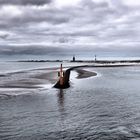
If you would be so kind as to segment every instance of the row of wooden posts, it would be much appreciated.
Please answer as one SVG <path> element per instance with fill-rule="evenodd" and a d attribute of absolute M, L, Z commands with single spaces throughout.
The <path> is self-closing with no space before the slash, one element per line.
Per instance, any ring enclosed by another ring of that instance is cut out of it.
<path fill-rule="evenodd" d="M 60 70 L 58 73 L 59 80 L 57 82 L 54 86 L 56 88 L 61 88 L 59 89 L 63 88 L 61 89 L 65 88 L 68 88 L 70 85 L 69 84 L 70 70 L 71 69 L 69 69 L 64 72 L 63 69 L 62 65 L 61 63 Z"/>

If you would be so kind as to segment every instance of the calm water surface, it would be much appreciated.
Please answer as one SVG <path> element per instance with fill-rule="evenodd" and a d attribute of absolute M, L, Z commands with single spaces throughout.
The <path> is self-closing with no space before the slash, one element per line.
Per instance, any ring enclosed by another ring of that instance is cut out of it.
<path fill-rule="evenodd" d="M 14 95 L 14 90 L 7 90 L 1 89 L 0 93 L 4 95 L 0 97 L 0 140 L 59 140 L 81 140 L 127 140 L 140 140 L 140 83 L 140 66 L 135 66 L 131 67 L 105 68 L 86 68 L 86 70 L 93 71 L 97 72 L 99 74 L 95 77 L 92 77 L 84 79 L 76 79 L 75 77 L 77 73 L 72 71 L 71 84 L 71 88 L 63 90 L 59 90 L 49 87 L 50 88 L 28 89 L 21 89 L 22 94 Z M 4 97 L 5 92 L 9 95 Z"/>

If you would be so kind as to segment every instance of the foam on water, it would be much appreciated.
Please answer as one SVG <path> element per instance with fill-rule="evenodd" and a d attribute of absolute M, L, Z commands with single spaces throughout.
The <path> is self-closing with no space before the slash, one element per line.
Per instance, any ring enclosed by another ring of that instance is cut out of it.
<path fill-rule="evenodd" d="M 44 89 L 49 89 L 53 87 L 53 85 L 51 84 L 40 84 L 42 85 L 37 85 L 40 87 Z"/>

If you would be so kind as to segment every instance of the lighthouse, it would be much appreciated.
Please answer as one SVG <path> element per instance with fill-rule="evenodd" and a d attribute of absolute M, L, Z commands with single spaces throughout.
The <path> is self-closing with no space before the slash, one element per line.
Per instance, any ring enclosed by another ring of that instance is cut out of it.
<path fill-rule="evenodd" d="M 72 62 L 75 62 L 75 56 L 73 56 L 73 58 Z"/>
<path fill-rule="evenodd" d="M 97 60 L 97 56 L 95 54 L 95 63 Z"/>

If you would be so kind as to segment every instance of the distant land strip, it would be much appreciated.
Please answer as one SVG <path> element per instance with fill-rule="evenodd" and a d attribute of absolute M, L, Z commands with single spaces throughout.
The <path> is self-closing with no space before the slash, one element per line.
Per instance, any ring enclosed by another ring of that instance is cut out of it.
<path fill-rule="evenodd" d="M 74 61 L 62 60 L 21 60 L 19 61 L 14 61 L 17 62 L 63 62 L 67 61 L 65 62 L 79 63 L 92 63 L 103 64 L 107 64 L 122 63 L 140 63 L 140 60 L 95 60 L 97 61 L 91 60 L 78 60 Z"/>

